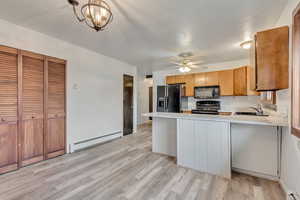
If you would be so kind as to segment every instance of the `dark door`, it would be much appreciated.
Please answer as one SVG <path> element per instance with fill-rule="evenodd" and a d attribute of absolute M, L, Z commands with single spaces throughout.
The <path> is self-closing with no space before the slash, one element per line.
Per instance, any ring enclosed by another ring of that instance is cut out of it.
<path fill-rule="evenodd" d="M 133 87 L 134 83 L 133 76 L 125 75 L 124 74 L 123 81 L 123 133 L 124 135 L 128 135 L 133 133 Z"/>
<path fill-rule="evenodd" d="M 149 87 L 149 113 L 152 113 L 153 111 L 153 87 Z M 151 120 L 152 120 L 152 117 L 148 118 Z"/>

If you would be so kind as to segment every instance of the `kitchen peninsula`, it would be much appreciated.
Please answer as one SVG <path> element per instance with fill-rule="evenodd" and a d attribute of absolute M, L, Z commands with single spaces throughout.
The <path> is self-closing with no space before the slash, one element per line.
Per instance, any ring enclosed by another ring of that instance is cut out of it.
<path fill-rule="evenodd" d="M 152 141 L 153 152 L 164 154 L 176 157 L 178 165 L 213 174 L 222 176 L 227 178 L 231 178 L 231 169 L 238 171 L 262 177 L 276 180 L 280 175 L 281 137 L 282 131 L 282 127 L 288 126 L 288 121 L 284 118 L 273 116 L 265 117 L 261 116 L 219 115 L 203 115 L 176 113 L 148 113 L 143 116 L 153 117 L 153 136 Z"/>

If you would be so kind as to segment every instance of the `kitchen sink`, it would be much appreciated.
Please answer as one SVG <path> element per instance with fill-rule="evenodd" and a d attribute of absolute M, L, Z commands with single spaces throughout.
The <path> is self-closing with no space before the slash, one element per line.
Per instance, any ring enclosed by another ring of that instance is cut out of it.
<path fill-rule="evenodd" d="M 259 115 L 255 112 L 235 112 L 235 115 L 244 115 L 255 116 L 259 116 L 266 117 L 270 115 L 264 115 L 266 114 L 260 115 Z"/>

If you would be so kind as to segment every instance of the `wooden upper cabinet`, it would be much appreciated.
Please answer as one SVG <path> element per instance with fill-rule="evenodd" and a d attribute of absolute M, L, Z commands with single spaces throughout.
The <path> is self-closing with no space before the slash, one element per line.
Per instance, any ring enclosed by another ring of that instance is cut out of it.
<path fill-rule="evenodd" d="M 29 52 L 22 52 L 22 96 L 22 111 L 21 134 L 21 145 L 22 147 L 21 166 L 24 166 L 38 162 L 44 159 L 44 56 L 36 54 Z"/>
<path fill-rule="evenodd" d="M 219 82 L 221 94 L 221 96 L 233 96 L 234 94 L 234 71 L 232 70 L 226 70 L 224 71 L 219 71 Z"/>
<path fill-rule="evenodd" d="M 18 99 L 18 61 L 17 50 L 9 47 L 0 46 L 0 174 L 15 170 L 18 168 L 18 129 L 17 125 Z"/>
<path fill-rule="evenodd" d="M 166 84 L 176 84 L 176 77 L 174 76 L 167 76 L 166 79 Z"/>
<path fill-rule="evenodd" d="M 219 75 L 217 71 L 215 72 L 211 72 L 199 73 L 195 74 L 195 86 L 214 86 L 219 85 Z"/>
<path fill-rule="evenodd" d="M 195 82 L 194 84 L 195 76 L 194 74 L 190 74 L 185 76 L 186 92 L 186 96 L 191 97 L 195 96 L 194 95 L 194 90 Z"/>
<path fill-rule="evenodd" d="M 48 105 L 47 109 L 48 111 L 47 130 L 46 139 L 47 143 L 46 150 L 46 158 L 52 158 L 64 154 L 66 146 L 65 145 L 66 140 L 65 135 L 65 100 L 66 90 L 65 83 L 66 63 L 63 61 L 48 59 L 47 62 L 48 78 L 47 76 L 48 82 L 48 96 L 47 101 Z"/>
<path fill-rule="evenodd" d="M 255 76 L 255 70 L 249 66 L 245 66 L 232 70 L 227 70 L 210 72 L 190 74 L 187 75 L 169 76 L 166 79 L 167 84 L 176 84 L 180 83 L 185 84 L 186 92 L 186 96 L 194 96 L 194 87 L 209 86 L 215 86 L 219 85 L 220 87 L 221 96 L 239 96 L 256 95 L 260 94 L 251 88 L 251 80 L 252 76 Z"/>
<path fill-rule="evenodd" d="M 294 10 L 293 17 L 293 42 L 292 40 L 293 47 L 292 56 L 293 60 L 292 73 L 292 110 L 291 108 L 292 114 L 292 134 L 299 138 L 300 138 L 300 6 L 299 6 Z"/>
<path fill-rule="evenodd" d="M 166 84 L 178 84 L 182 83 L 181 84 L 185 83 L 186 79 L 185 80 L 185 75 L 175 75 L 173 76 L 167 76 L 166 79 Z"/>
<path fill-rule="evenodd" d="M 289 62 L 289 28 L 287 26 L 260 32 L 256 33 L 256 63 L 257 91 L 267 91 L 284 89 L 288 88 L 289 80 L 288 68 Z"/>
<path fill-rule="evenodd" d="M 206 86 L 206 77 L 205 73 L 199 73 L 195 74 L 195 86 Z"/>
<path fill-rule="evenodd" d="M 186 75 L 178 75 L 176 76 L 175 77 L 175 82 L 178 84 L 182 84 L 186 83 Z"/>
<path fill-rule="evenodd" d="M 256 52 L 256 35 L 255 38 L 252 42 L 250 50 L 250 63 L 248 72 L 249 72 L 249 78 L 248 82 L 249 84 L 249 89 L 253 90 L 251 91 L 256 91 L 257 87 L 257 83 L 256 70 L 257 65 Z"/>
<path fill-rule="evenodd" d="M 218 71 L 214 71 L 216 72 L 209 72 L 205 73 L 206 80 L 205 81 L 205 86 L 215 86 L 219 85 L 219 75 Z"/>
<path fill-rule="evenodd" d="M 234 95 L 237 96 L 246 96 L 247 94 L 247 67 L 242 67 L 240 68 L 234 69 Z"/>
<path fill-rule="evenodd" d="M 255 77 L 255 69 L 253 67 L 249 66 L 247 68 L 247 95 L 250 96 L 257 96 L 261 94 L 255 90 L 257 89 L 254 87 L 253 86 L 253 80 L 254 80 L 256 79 L 252 77 Z"/>

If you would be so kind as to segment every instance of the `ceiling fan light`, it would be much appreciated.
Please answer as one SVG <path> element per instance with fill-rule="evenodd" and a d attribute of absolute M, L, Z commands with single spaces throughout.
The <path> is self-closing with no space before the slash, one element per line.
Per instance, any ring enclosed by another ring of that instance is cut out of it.
<path fill-rule="evenodd" d="M 250 39 L 249 41 L 245 41 L 240 44 L 240 46 L 244 49 L 250 49 L 252 45 L 252 41 Z"/>
<path fill-rule="evenodd" d="M 185 67 L 185 71 L 188 72 L 192 71 L 191 70 L 191 68 L 187 67 Z"/>
<path fill-rule="evenodd" d="M 192 71 L 191 70 L 191 68 L 187 67 L 180 67 L 179 70 L 180 72 L 185 73 Z"/>

